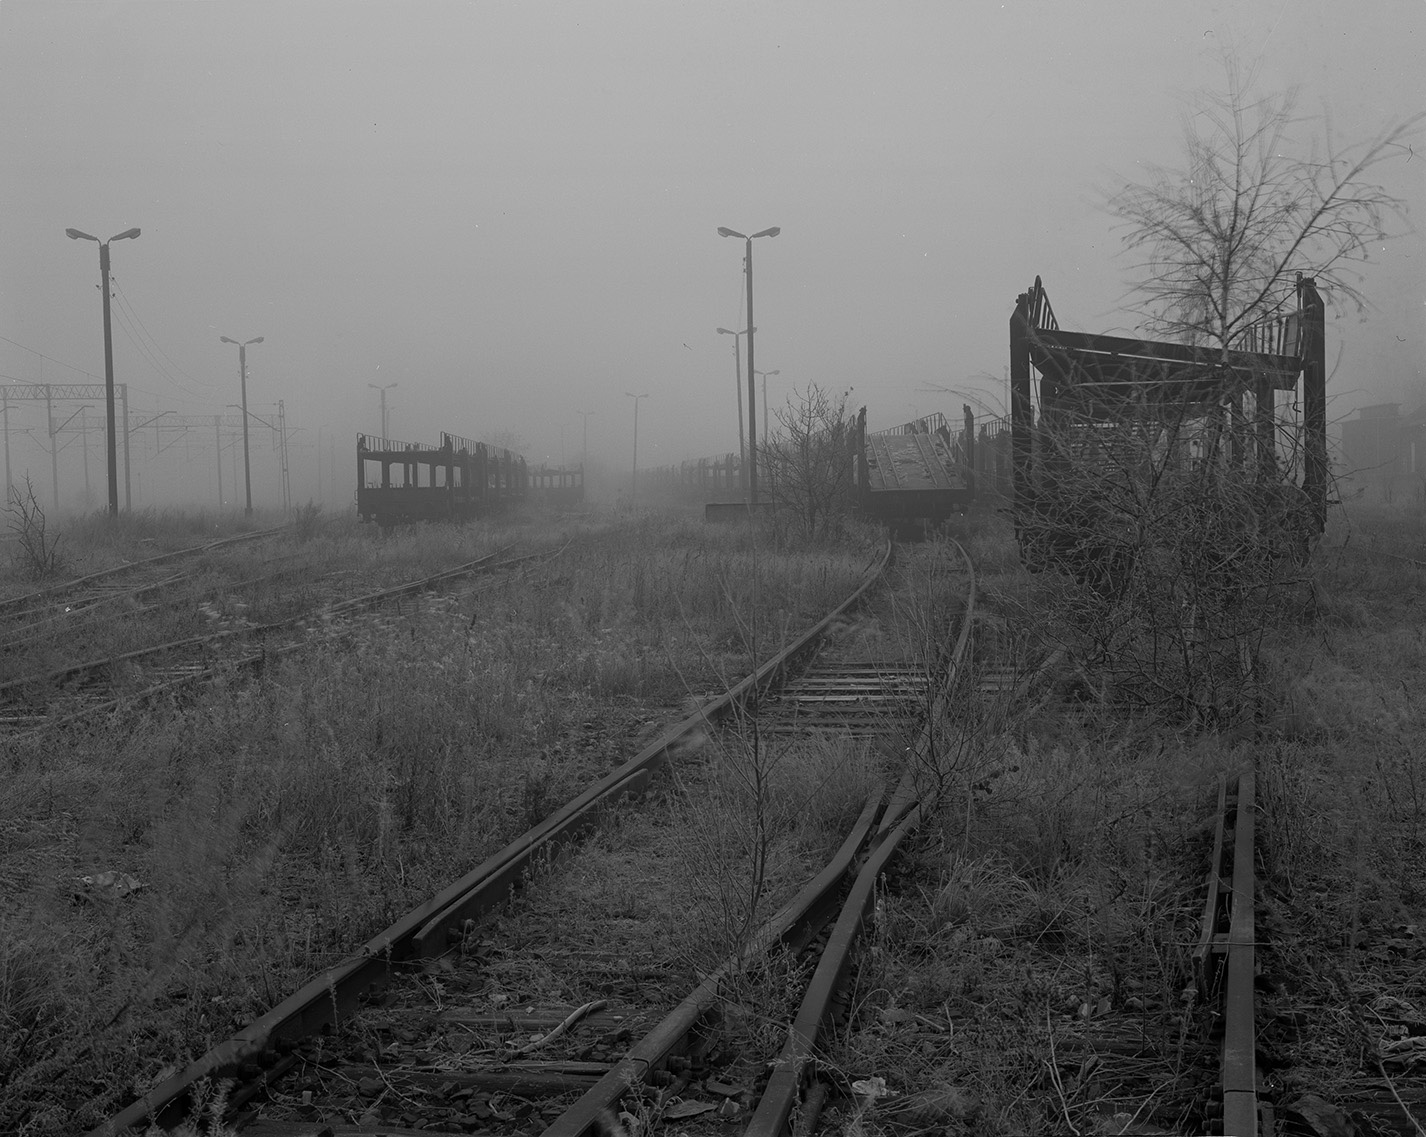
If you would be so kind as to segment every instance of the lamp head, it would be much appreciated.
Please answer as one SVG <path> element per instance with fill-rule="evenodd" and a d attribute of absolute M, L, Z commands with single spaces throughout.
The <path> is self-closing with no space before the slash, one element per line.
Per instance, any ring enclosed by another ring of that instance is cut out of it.
<path fill-rule="evenodd" d="M 717 232 L 719 236 L 727 237 L 731 236 L 746 239 L 745 235 L 725 227 L 718 227 Z"/>
<path fill-rule="evenodd" d="M 141 232 L 140 228 L 134 227 L 110 238 L 111 242 L 124 239 L 136 238 L 140 236 Z"/>
<path fill-rule="evenodd" d="M 98 242 L 98 238 L 74 228 L 65 228 L 66 235 L 72 239 L 85 239 Z"/>
<path fill-rule="evenodd" d="M 249 344 L 255 344 L 264 342 L 264 337 L 260 336 L 246 342 Z"/>
<path fill-rule="evenodd" d="M 780 227 L 774 226 L 759 232 L 752 235 L 752 239 L 765 236 L 776 237 L 780 232 Z"/>
<path fill-rule="evenodd" d="M 220 336 L 220 341 L 226 343 L 238 345 L 238 341 L 236 341 L 228 337 L 224 336 Z"/>

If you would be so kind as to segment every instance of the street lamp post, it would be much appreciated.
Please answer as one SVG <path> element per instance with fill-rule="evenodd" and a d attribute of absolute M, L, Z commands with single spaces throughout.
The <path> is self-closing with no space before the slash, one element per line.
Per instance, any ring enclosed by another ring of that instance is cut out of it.
<path fill-rule="evenodd" d="M 762 377 L 762 392 L 764 416 L 763 439 L 764 449 L 766 449 L 768 442 L 770 418 L 768 410 L 767 390 L 766 377 L 780 375 L 780 370 L 760 371 L 756 373 Z"/>
<path fill-rule="evenodd" d="M 239 346 L 239 354 L 241 390 L 241 407 L 243 418 L 243 448 L 245 491 L 246 496 L 245 515 L 251 517 L 253 512 L 250 473 L 249 434 L 246 389 L 245 347 L 249 345 L 263 342 L 264 338 L 260 336 L 241 343 L 223 335 L 219 341 Z"/>
<path fill-rule="evenodd" d="M 726 334 L 734 336 L 735 373 L 736 378 L 735 382 L 738 404 L 738 414 L 741 475 L 742 480 L 746 483 L 747 467 L 747 457 L 744 439 L 744 428 L 740 352 L 738 338 L 747 333 L 749 329 L 738 332 L 720 327 L 716 329 L 719 334 Z"/>
<path fill-rule="evenodd" d="M 626 391 L 626 395 L 634 400 L 633 466 L 632 471 L 630 504 L 634 503 L 636 497 L 637 475 L 637 444 L 638 422 L 638 408 L 640 400 L 648 397 L 648 393 L 634 394 Z"/>
<path fill-rule="evenodd" d="M 583 476 L 587 463 L 587 430 L 588 418 L 597 412 L 590 411 L 576 411 L 582 417 L 583 421 L 582 449 L 581 464 L 581 473 Z"/>
<path fill-rule="evenodd" d="M 378 391 L 380 398 L 381 428 L 383 441 L 389 437 L 389 424 L 387 411 L 386 390 L 397 387 L 398 383 L 394 382 L 383 386 L 368 382 L 369 387 Z"/>
<path fill-rule="evenodd" d="M 105 367 L 107 434 L 107 465 L 110 516 L 118 516 L 115 389 L 113 363 L 109 278 L 110 266 L 109 245 L 112 241 L 139 238 L 141 230 L 135 227 L 114 236 L 107 241 L 101 241 L 96 237 L 73 228 L 66 228 L 65 233 L 72 239 L 87 239 L 99 244 L 100 254 Z"/>
<path fill-rule="evenodd" d="M 720 236 L 745 239 L 745 264 L 747 300 L 748 407 L 748 439 L 749 443 L 748 480 L 748 490 L 750 502 L 756 505 L 758 498 L 757 465 L 755 440 L 757 436 L 756 427 L 754 363 L 753 263 L 752 252 L 752 241 L 762 236 L 775 237 L 780 233 L 780 227 L 774 226 L 748 236 L 725 227 L 718 227 L 717 232 Z"/>

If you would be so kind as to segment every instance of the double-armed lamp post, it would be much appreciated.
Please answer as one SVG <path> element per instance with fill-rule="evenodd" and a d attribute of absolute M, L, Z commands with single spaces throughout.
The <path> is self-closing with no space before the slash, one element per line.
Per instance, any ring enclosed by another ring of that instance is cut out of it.
<path fill-rule="evenodd" d="M 770 376 L 776 376 L 780 374 L 780 370 L 756 372 L 762 379 L 762 391 L 764 418 L 763 435 L 764 449 L 768 444 L 770 417 L 768 409 L 767 388 L 766 379 Z"/>
<path fill-rule="evenodd" d="M 744 478 L 746 477 L 747 455 L 744 440 L 744 424 L 741 375 L 741 358 L 738 338 L 748 333 L 749 329 L 738 332 L 720 327 L 716 329 L 718 334 L 734 335 L 735 374 L 736 378 L 735 382 L 738 404 L 739 442 L 740 448 L 739 455 Z"/>
<path fill-rule="evenodd" d="M 116 235 L 105 241 L 73 228 L 66 228 L 65 234 L 72 239 L 85 239 L 99 243 L 100 258 L 105 365 L 107 439 L 107 460 L 109 511 L 111 516 L 118 516 L 115 386 L 114 381 L 109 281 L 110 263 L 109 245 L 113 241 L 138 238 L 142 231 L 136 227 Z"/>
<path fill-rule="evenodd" d="M 249 438 L 248 414 L 246 392 L 246 375 L 245 352 L 246 346 L 263 342 L 264 336 L 240 342 L 222 335 L 219 341 L 239 346 L 239 354 L 241 389 L 241 407 L 243 422 L 243 447 L 245 490 L 246 497 L 245 508 L 245 515 L 251 517 L 253 512 L 250 475 Z"/>
<path fill-rule="evenodd" d="M 745 261 L 747 304 L 748 409 L 748 490 L 750 503 L 756 504 L 758 500 L 756 441 L 756 409 L 754 363 L 754 344 L 753 271 L 752 240 L 762 237 L 776 237 L 780 232 L 780 227 L 773 227 L 748 235 L 723 227 L 718 227 L 717 232 L 720 236 L 741 238 L 746 242 Z"/>
<path fill-rule="evenodd" d="M 378 391 L 380 398 L 380 407 L 382 439 L 385 440 L 389 438 L 389 423 L 387 410 L 386 391 L 399 385 L 396 381 L 383 386 L 368 382 L 369 387 Z"/>
<path fill-rule="evenodd" d="M 638 411 L 639 401 L 648 397 L 648 393 L 642 393 L 638 394 L 626 392 L 626 396 L 634 400 L 633 449 L 633 462 L 632 467 L 630 504 L 632 505 L 636 499 L 637 485 L 637 446 L 638 424 Z"/>

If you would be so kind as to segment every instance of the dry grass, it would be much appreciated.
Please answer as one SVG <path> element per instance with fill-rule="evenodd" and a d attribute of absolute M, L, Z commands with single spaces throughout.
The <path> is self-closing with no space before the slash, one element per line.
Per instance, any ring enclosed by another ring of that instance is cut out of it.
<path fill-rule="evenodd" d="M 515 583 L 478 583 L 452 597 L 405 600 L 269 666 L 259 678 L 235 673 L 186 700 L 58 736 L 6 744 L 0 824 L 0 1131 L 42 1135 L 81 1129 L 210 1046 L 577 792 L 589 779 L 619 763 L 654 726 L 743 668 L 749 634 L 770 645 L 843 597 L 861 577 L 868 551 L 857 545 L 764 547 L 753 534 L 639 517 L 570 527 L 570 551 Z M 355 592 L 459 563 L 532 533 L 504 530 L 421 528 L 380 540 L 370 530 L 341 526 L 309 543 Z M 130 874 L 141 886 L 123 895 L 80 878 L 110 871 Z M 735 611 L 748 634 L 729 635 Z"/>

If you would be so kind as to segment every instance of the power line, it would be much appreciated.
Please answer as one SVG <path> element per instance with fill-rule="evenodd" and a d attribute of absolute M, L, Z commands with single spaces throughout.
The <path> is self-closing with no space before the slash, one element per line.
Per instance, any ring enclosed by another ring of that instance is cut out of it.
<path fill-rule="evenodd" d="M 120 285 L 118 279 L 111 271 L 111 278 L 120 306 L 146 338 L 151 347 L 142 349 L 159 372 L 181 391 L 196 398 L 208 398 L 218 389 L 214 386 L 197 379 L 182 369 L 162 347 L 146 326 Z M 207 388 L 206 392 L 196 391 L 187 386 L 174 375 L 173 370 L 191 383 Z M 157 359 L 156 352 L 171 364 L 172 371 Z"/>
<path fill-rule="evenodd" d="M 24 350 L 28 351 L 42 359 L 80 373 L 96 380 L 103 378 L 82 368 L 61 361 L 6 336 L 0 335 L 0 339 Z"/>

